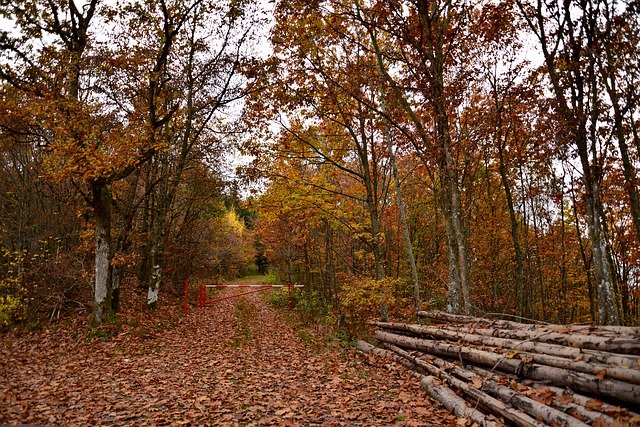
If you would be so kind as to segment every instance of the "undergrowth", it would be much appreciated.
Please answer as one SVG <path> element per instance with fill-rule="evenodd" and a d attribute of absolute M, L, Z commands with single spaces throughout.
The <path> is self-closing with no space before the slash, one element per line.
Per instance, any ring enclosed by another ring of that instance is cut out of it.
<path fill-rule="evenodd" d="M 280 312 L 282 316 L 292 327 L 297 333 L 300 340 L 315 353 L 322 353 L 341 343 L 348 343 L 348 337 L 344 330 L 340 330 L 338 319 L 332 306 L 321 298 L 315 290 L 302 292 L 298 289 L 292 291 L 290 296 L 287 288 L 282 288 L 263 295 L 268 303 Z"/>

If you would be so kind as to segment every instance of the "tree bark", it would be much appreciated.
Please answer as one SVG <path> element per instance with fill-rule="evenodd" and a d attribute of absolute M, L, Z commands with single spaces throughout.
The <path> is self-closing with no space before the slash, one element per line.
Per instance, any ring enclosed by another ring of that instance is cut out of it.
<path fill-rule="evenodd" d="M 402 336 L 376 330 L 375 336 L 378 340 L 403 347 L 440 356 L 456 358 L 480 365 L 489 366 L 536 380 L 550 380 L 557 384 L 574 388 L 578 390 L 599 394 L 635 404 L 640 404 L 640 386 L 616 380 L 602 379 L 595 375 L 570 371 L 560 368 L 530 363 L 525 363 L 521 360 L 504 358 L 505 356 L 477 349 Z"/>
<path fill-rule="evenodd" d="M 92 210 L 95 226 L 95 239 L 96 245 L 95 262 L 94 297 L 94 321 L 99 323 L 110 316 L 111 312 L 111 276 L 110 263 L 112 255 L 111 216 L 111 195 L 108 186 L 98 183 L 91 184 L 91 198 Z"/>
<path fill-rule="evenodd" d="M 603 335 L 614 337 L 626 336 L 640 338 L 640 327 L 619 326 L 605 325 L 577 325 L 573 324 L 565 325 L 539 324 L 529 324 L 505 320 L 494 320 L 472 316 L 456 315 L 439 311 L 420 311 L 419 315 L 430 319 L 438 323 L 452 323 L 477 324 L 478 327 L 484 325 L 492 327 L 497 327 L 505 329 L 523 329 L 542 332 L 546 331 L 550 328 L 554 329 L 556 328 L 584 335 L 592 334 Z"/>
<path fill-rule="evenodd" d="M 449 329 L 410 324 L 394 323 L 371 322 L 370 324 L 389 331 L 400 331 L 406 334 L 419 337 L 455 341 L 460 341 L 476 345 L 495 347 L 504 351 L 513 350 L 549 355 L 568 359 L 571 363 L 586 362 L 623 368 L 628 368 L 635 378 L 640 378 L 640 372 L 635 370 L 640 364 L 639 356 L 623 355 L 600 351 L 588 350 L 560 345 L 543 343 L 534 341 L 511 339 L 476 334 L 474 329 L 468 330 L 459 328 Z"/>

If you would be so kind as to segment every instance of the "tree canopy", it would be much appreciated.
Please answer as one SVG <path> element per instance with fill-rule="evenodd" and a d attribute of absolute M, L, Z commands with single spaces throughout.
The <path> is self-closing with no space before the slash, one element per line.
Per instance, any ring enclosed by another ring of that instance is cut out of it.
<path fill-rule="evenodd" d="M 0 3 L 0 17 L 13 25 L 0 33 L 0 323 L 80 305 L 90 307 L 98 323 L 118 311 L 123 285 L 146 290 L 148 307 L 157 305 L 162 283 L 170 289 L 191 276 L 217 278 L 270 269 L 283 280 L 305 283 L 306 294 L 331 306 L 343 322 L 354 322 L 349 313 L 412 316 L 420 309 L 441 308 L 460 315 L 495 313 L 560 323 L 575 322 L 637 325 L 640 320 L 640 207 L 636 170 L 640 166 L 639 3 L 635 0 L 568 0 L 561 3 L 538 0 L 471 1 L 461 0 L 280 0 L 268 5 L 256 1 L 152 0 L 120 1 L 22 0 Z M 232 179 L 225 161 L 242 153 L 253 161 Z M 249 197 L 246 182 L 256 189 Z"/>

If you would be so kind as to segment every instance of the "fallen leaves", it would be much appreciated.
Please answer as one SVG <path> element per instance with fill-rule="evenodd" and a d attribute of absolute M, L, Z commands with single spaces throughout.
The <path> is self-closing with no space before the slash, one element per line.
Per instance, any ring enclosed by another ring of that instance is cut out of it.
<path fill-rule="evenodd" d="M 5 337 L 0 348 L 0 422 L 61 425 L 227 425 L 231 424 L 254 425 L 455 425 L 455 417 L 429 399 L 413 378 L 393 365 L 380 369 L 367 358 L 343 347 L 329 346 L 327 351 L 318 352 L 317 347 L 322 339 L 314 337 L 312 346 L 306 345 L 297 332 L 256 295 L 245 299 L 231 300 L 193 311 L 185 318 L 166 321 L 163 328 L 154 328 L 154 313 L 134 328 L 126 325 L 106 340 L 96 339 L 88 341 L 82 333 L 87 327 L 73 318 L 68 325 L 58 324 L 48 331 Z"/>

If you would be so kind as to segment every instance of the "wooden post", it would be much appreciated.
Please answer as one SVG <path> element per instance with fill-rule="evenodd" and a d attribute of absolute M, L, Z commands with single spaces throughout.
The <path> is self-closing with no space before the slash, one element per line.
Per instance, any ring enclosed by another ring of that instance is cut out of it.
<path fill-rule="evenodd" d="M 292 290 L 293 284 L 291 283 L 290 282 L 287 286 L 288 290 L 289 306 L 289 308 L 293 308 L 294 304 L 293 303 L 292 294 Z"/>

